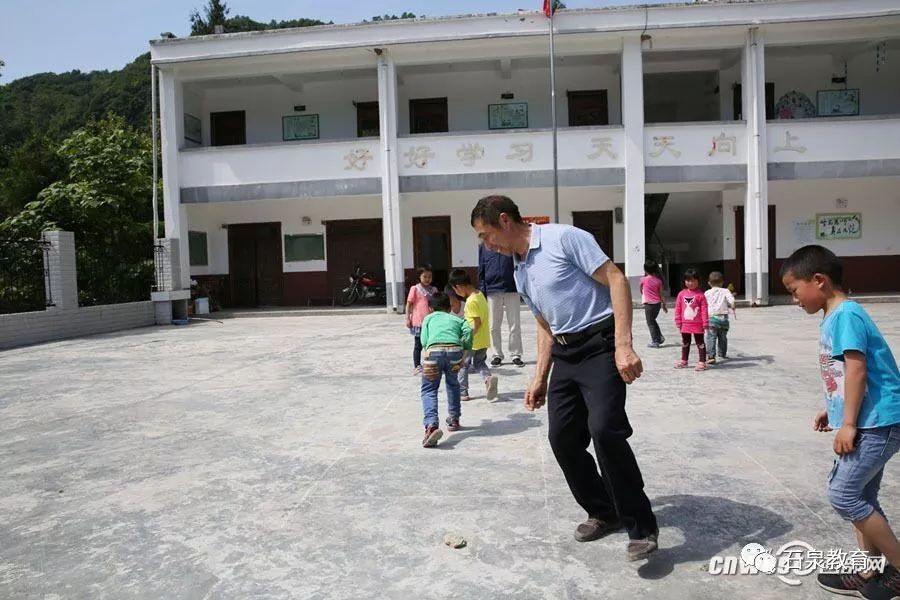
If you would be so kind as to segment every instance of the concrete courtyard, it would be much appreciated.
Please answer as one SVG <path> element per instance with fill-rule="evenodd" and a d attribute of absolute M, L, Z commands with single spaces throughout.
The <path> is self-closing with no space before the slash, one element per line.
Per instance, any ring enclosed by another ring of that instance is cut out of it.
<path fill-rule="evenodd" d="M 832 462 L 831 435 L 812 432 L 811 421 L 822 400 L 816 353 L 818 318 L 785 306 L 740 311 L 731 331 L 730 361 L 705 373 L 673 370 L 678 351 L 672 321 L 661 315 L 667 347 L 650 351 L 642 313 L 635 312 L 636 345 L 647 371 L 629 390 L 629 413 L 636 433 L 631 440 L 661 525 L 660 552 L 647 564 L 626 563 L 624 531 L 585 545 L 575 542 L 571 533 L 584 516 L 570 495 L 547 442 L 547 410 L 528 414 L 520 403 L 534 364 L 499 367 L 501 399 L 491 405 L 481 396 L 463 406 L 463 431 L 446 435 L 436 450 L 421 449 L 421 413 L 417 379 L 411 376 L 411 339 L 398 316 L 372 315 L 242 318 L 192 323 L 189 327 L 150 328 L 0 352 L 0 598 L 70 599 L 427 598 L 823 598 L 811 575 L 792 588 L 773 575 L 711 575 L 706 568 L 713 555 L 736 556 L 749 541 L 774 549 L 798 539 L 822 551 L 854 548 L 851 529 L 833 513 L 822 490 Z M 866 305 L 897 354 L 900 349 L 900 304 Z M 900 461 L 889 465 L 880 497 L 886 512 L 900 521 Z M 456 551 L 441 543 L 445 533 L 463 535 L 469 545 Z M 534 349 L 534 325 L 530 317 L 525 328 L 526 349 Z"/>

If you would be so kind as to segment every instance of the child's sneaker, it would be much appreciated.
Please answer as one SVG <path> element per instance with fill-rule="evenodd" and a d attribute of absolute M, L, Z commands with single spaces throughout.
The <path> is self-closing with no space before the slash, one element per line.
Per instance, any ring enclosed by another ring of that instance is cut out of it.
<path fill-rule="evenodd" d="M 707 359 L 706 364 L 709 365 L 715 365 L 716 363 L 717 362 L 715 357 L 710 357 L 712 358 Z"/>
<path fill-rule="evenodd" d="M 888 565 L 885 569 L 883 574 L 879 577 L 871 579 L 859 590 L 859 596 L 867 600 L 895 600 L 900 598 L 900 571 L 895 567 Z"/>
<path fill-rule="evenodd" d="M 842 574 L 838 573 L 819 573 L 817 577 L 817 582 L 820 587 L 832 593 L 849 596 L 858 596 L 857 592 L 867 585 L 871 580 L 863 577 L 858 572 Z"/>
<path fill-rule="evenodd" d="M 651 342 L 646 346 L 649 348 L 659 348 L 660 346 L 660 344 L 656 342 Z"/>
<path fill-rule="evenodd" d="M 674 368 L 679 369 L 689 368 L 688 367 L 688 361 L 684 360 L 682 360 L 675 363 Z"/>
<path fill-rule="evenodd" d="M 423 448 L 431 448 L 437 446 L 438 442 L 444 433 L 436 425 L 430 425 L 425 428 L 425 435 L 422 444 Z"/>
<path fill-rule="evenodd" d="M 446 420 L 448 431 L 454 432 L 461 429 L 460 422 L 458 417 L 448 417 Z"/>
<path fill-rule="evenodd" d="M 704 362 L 698 362 L 694 370 L 697 371 L 703 371 L 707 370 L 707 364 Z"/>
<path fill-rule="evenodd" d="M 491 375 L 486 382 L 486 400 L 491 401 L 497 398 L 498 381 L 498 377 L 494 375 Z"/>

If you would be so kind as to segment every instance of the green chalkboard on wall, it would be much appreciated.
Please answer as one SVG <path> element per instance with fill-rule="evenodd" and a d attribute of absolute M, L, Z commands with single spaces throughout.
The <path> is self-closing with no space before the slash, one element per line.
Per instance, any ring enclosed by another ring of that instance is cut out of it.
<path fill-rule="evenodd" d="M 293 262 L 319 260 L 325 260 L 324 236 L 320 234 L 294 234 L 294 235 L 284 235 L 284 242 L 285 262 Z"/>

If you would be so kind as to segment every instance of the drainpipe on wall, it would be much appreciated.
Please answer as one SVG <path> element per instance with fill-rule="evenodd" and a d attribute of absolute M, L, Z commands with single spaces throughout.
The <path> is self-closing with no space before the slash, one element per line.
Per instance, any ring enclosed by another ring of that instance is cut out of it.
<path fill-rule="evenodd" d="M 397 291 L 397 275 L 395 269 L 396 248 L 394 234 L 393 185 L 393 166 L 392 159 L 395 141 L 394 134 L 395 130 L 394 105 L 391 101 L 391 92 L 388 88 L 392 72 L 381 48 L 375 51 L 378 56 L 378 68 L 383 71 L 379 78 L 379 105 L 383 130 L 382 139 L 383 167 L 385 175 L 382 180 L 383 209 L 386 203 L 387 212 L 388 252 L 390 258 L 387 271 L 390 281 L 388 295 L 393 313 L 398 312 Z M 385 282 L 387 288 L 389 282 Z"/>
<path fill-rule="evenodd" d="M 757 305 L 762 305 L 763 299 L 763 292 L 762 287 L 764 283 L 763 275 L 762 244 L 762 228 L 767 216 L 763 214 L 761 203 L 761 195 L 760 186 L 768 183 L 761 181 L 758 175 L 759 162 L 762 158 L 760 151 L 760 100 L 758 96 L 758 57 L 757 28 L 750 28 L 750 44 L 751 54 L 750 59 L 751 79 L 753 86 L 752 92 L 754 99 L 752 110 L 754 111 L 753 124 L 751 133 L 753 141 L 752 150 L 754 158 L 754 162 L 757 166 L 757 176 L 755 177 L 753 197 L 756 229 L 754 233 L 756 248 L 756 287 L 755 300 Z"/>
<path fill-rule="evenodd" d="M 158 144 L 157 117 L 157 69 L 155 65 L 151 65 L 151 119 L 152 141 L 152 175 L 153 179 L 152 184 L 153 220 L 153 236 L 154 252 L 157 244 L 159 227 L 158 212 L 158 164 L 157 160 Z"/>

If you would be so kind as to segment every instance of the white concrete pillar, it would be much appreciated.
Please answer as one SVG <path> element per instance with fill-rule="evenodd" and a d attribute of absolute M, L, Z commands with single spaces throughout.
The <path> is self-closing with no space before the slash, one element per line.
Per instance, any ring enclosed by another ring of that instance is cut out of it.
<path fill-rule="evenodd" d="M 636 34 L 623 39 L 621 66 L 622 116 L 625 144 L 624 152 L 625 162 L 624 217 L 624 253 L 625 273 L 631 285 L 633 296 L 637 297 L 639 280 L 642 275 L 646 255 L 645 246 L 645 210 L 644 117 L 642 53 L 640 37 Z"/>
<path fill-rule="evenodd" d="M 50 244 L 49 250 L 46 255 L 47 276 L 45 280 L 46 294 L 47 301 L 53 304 L 47 308 L 59 310 L 78 309 L 77 271 L 74 232 L 62 231 L 44 231 L 42 239 Z"/>
<path fill-rule="evenodd" d="M 397 78 L 395 65 L 385 49 L 378 56 L 377 66 L 378 72 L 378 88 L 382 174 L 382 210 L 385 276 L 386 282 L 387 308 L 389 312 L 402 312 L 404 305 L 404 274 L 402 265 L 399 193 L 399 167 L 397 135 Z"/>
<path fill-rule="evenodd" d="M 161 149 L 163 184 L 165 237 L 179 240 L 179 245 L 183 251 L 179 253 L 180 267 L 179 271 L 180 279 L 174 283 L 174 289 L 190 289 L 190 274 L 188 244 L 188 228 L 186 207 L 180 203 L 179 162 L 179 151 L 182 145 L 183 135 L 183 99 L 182 84 L 176 80 L 173 71 L 160 69 L 160 115 Z"/>
<path fill-rule="evenodd" d="M 747 159 L 747 183 L 745 203 L 745 297 L 751 304 L 766 305 L 769 301 L 769 284 L 767 172 L 764 42 L 757 28 L 750 28 L 747 33 L 742 65 L 744 115 L 746 120 L 748 145 Z"/>

